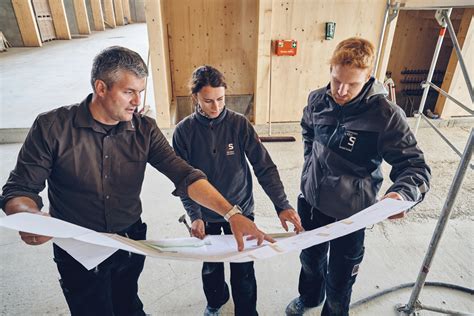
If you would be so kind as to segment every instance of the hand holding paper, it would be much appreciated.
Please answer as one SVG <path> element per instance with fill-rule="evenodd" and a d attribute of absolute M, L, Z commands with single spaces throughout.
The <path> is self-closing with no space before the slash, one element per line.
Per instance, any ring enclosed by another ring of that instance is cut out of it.
<path fill-rule="evenodd" d="M 101 233 L 53 218 L 26 213 L 20 213 L 0 218 L 0 226 L 16 230 L 42 235 L 49 235 L 55 237 L 54 242 L 66 251 L 88 269 L 95 267 L 119 249 L 139 254 L 168 259 L 216 262 L 244 262 L 267 258 L 286 253 L 299 250 L 340 237 L 362 228 L 382 221 L 392 215 L 397 214 L 412 207 L 416 202 L 403 201 L 387 198 L 350 217 L 323 227 L 288 237 L 284 235 L 273 244 L 263 240 L 260 244 L 255 240 L 242 240 L 243 251 L 236 251 L 234 237 L 230 235 L 206 236 L 204 240 L 194 238 L 182 238 L 151 241 L 136 241 L 118 235 Z M 274 241 L 270 236 L 266 236 L 268 240 Z M 236 215 L 231 218 L 243 217 Z M 242 229 L 239 234 L 244 235 Z"/>

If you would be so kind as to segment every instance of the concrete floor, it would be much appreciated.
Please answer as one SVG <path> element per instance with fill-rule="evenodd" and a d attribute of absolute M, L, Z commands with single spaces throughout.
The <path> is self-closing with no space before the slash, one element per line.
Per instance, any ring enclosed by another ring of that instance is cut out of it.
<path fill-rule="evenodd" d="M 102 48 L 114 44 L 124 45 L 136 50 L 144 57 L 147 53 L 146 29 L 144 24 L 135 24 L 100 33 L 95 33 L 88 38 L 48 43 L 42 49 L 14 49 L 0 55 L 1 86 L 0 128 L 16 128 L 29 127 L 37 114 L 60 105 L 78 102 L 90 91 L 88 79 L 92 57 Z M 418 136 L 419 142 L 433 171 L 432 189 L 423 203 L 410 213 L 409 218 L 399 221 L 386 221 L 370 228 L 367 233 L 365 258 L 353 294 L 353 302 L 389 287 L 415 281 L 458 163 L 459 159 L 439 138 L 431 129 L 421 128 Z M 27 246 L 20 241 L 16 232 L 0 229 L 0 315 L 23 315 L 68 314 L 68 310 L 60 289 L 50 244 L 35 247 Z M 201 289 L 200 264 L 195 262 L 183 262 L 148 258 L 140 282 L 140 294 L 147 312 L 153 315 L 200 315 L 205 307 L 205 300 Z M 454 210 L 434 260 L 428 280 L 446 282 L 474 288 L 474 210 L 474 177 L 471 169 L 467 174 L 456 202 Z M 258 310 L 261 315 L 283 315 L 286 304 L 297 295 L 297 284 L 299 269 L 298 253 L 255 262 L 258 287 Z M 176 220 L 184 212 L 179 200 L 171 195 L 172 183 L 152 168 L 148 168 L 142 193 L 144 219 L 149 225 L 149 239 L 186 236 L 186 229 Z M 278 167 L 290 201 L 294 203 L 297 195 L 302 164 L 302 145 L 299 135 L 295 134 L 299 141 L 292 143 L 270 143 L 266 145 Z M 424 304 L 474 313 L 474 302 L 471 295 L 444 289 L 424 288 L 420 299 Z M 411 290 L 402 290 L 373 301 L 352 311 L 351 315 L 395 315 L 394 304 L 407 302 Z M 268 199 L 255 181 L 256 223 L 267 232 L 277 232 L 282 230 Z M 15 163 L 21 144 L 2 144 L 0 148 L 0 184 L 4 184 Z M 470 131 L 470 127 L 442 127 L 443 133 L 462 151 Z M 231 300 L 223 309 L 225 315 L 233 315 L 233 306 Z M 298 125 L 286 126 L 288 131 L 299 131 Z M 316 307 L 309 315 L 318 315 L 320 310 Z M 386 188 L 391 184 L 388 179 L 382 188 Z M 47 206 L 46 192 L 43 196 Z M 422 312 L 428 316 L 434 313 Z M 386 166 L 385 175 L 390 171 Z"/>
<path fill-rule="evenodd" d="M 366 254 L 353 295 L 354 302 L 380 290 L 415 280 L 459 159 L 428 129 L 421 129 L 419 135 L 420 144 L 433 168 L 433 187 L 426 200 L 413 211 L 407 219 L 399 221 L 386 221 L 368 229 L 366 243 Z M 49 244 L 36 247 L 27 246 L 21 243 L 16 232 L 0 229 L 0 282 L 1 286 L 0 311 L 1 315 L 20 315 L 67 314 L 67 308 L 57 281 L 58 275 L 52 260 L 51 248 Z M 140 292 L 147 312 L 156 315 L 199 315 L 206 304 L 201 288 L 200 263 L 163 260 L 148 258 L 140 282 Z M 466 176 L 450 221 L 435 258 L 428 280 L 452 283 L 474 288 L 473 268 L 474 256 L 473 206 L 474 178 L 471 170 Z M 298 252 L 256 262 L 256 273 L 259 287 L 258 296 L 258 309 L 261 315 L 282 315 L 286 305 L 297 293 L 297 283 L 299 267 Z M 144 210 L 143 218 L 149 225 L 149 239 L 186 236 L 185 228 L 176 220 L 184 212 L 178 199 L 171 196 L 172 183 L 152 168 L 148 168 L 142 194 Z M 279 168 L 289 199 L 294 202 L 298 191 L 298 181 L 302 164 L 302 144 L 299 140 L 293 143 L 275 143 L 266 145 Z M 441 307 L 474 312 L 472 296 L 444 289 L 425 288 L 420 298 L 423 303 Z M 352 315 L 396 315 L 392 308 L 398 303 L 407 303 L 411 291 L 402 290 L 379 299 L 352 311 Z M 281 231 L 278 220 L 262 189 L 256 184 L 256 223 L 267 232 Z M 14 165 L 20 144 L 0 145 L 0 156 L 2 163 L 0 173 L 0 183 L 5 183 L 8 173 Z M 467 128 L 444 128 L 443 132 L 462 149 L 469 132 Z M 224 308 L 225 315 L 232 315 L 233 307 L 230 301 Z M 320 310 L 316 309 L 309 315 L 317 315 Z M 386 181 L 384 189 L 390 184 Z M 431 315 L 425 311 L 422 315 Z M 390 168 L 385 168 L 386 175 Z"/>

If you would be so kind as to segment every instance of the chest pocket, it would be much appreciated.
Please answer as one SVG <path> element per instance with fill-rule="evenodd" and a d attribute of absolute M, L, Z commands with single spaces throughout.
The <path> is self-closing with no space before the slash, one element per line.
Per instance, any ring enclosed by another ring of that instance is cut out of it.
<path fill-rule="evenodd" d="M 144 174 L 147 162 L 145 161 L 128 161 L 126 162 L 121 162 L 119 171 L 117 177 L 114 182 L 114 190 L 118 193 L 129 194 L 136 195 L 140 193 L 142 184 L 144 178 Z"/>
<path fill-rule="evenodd" d="M 334 132 L 338 125 L 338 122 L 336 118 L 329 116 L 322 116 L 319 114 L 313 114 L 312 118 L 314 129 L 314 140 L 326 146 L 328 146 L 329 141 Z"/>

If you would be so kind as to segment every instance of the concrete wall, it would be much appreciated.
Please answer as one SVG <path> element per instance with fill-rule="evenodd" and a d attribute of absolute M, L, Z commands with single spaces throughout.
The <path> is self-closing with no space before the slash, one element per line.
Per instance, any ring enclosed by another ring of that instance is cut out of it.
<path fill-rule="evenodd" d="M 66 12 L 69 27 L 71 35 L 75 34 L 79 34 L 77 23 L 77 21 L 75 15 L 73 0 L 63 0 Z"/>
<path fill-rule="evenodd" d="M 2 0 L 0 3 L 0 30 L 5 36 L 9 42 L 13 46 L 22 46 L 24 45 L 13 8 L 12 4 L 10 0 Z"/>

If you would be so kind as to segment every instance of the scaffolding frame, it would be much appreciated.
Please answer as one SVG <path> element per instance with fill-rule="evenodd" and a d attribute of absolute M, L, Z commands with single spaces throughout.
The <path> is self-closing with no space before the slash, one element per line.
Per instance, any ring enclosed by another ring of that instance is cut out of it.
<path fill-rule="evenodd" d="M 469 94 L 472 102 L 474 102 L 474 93 L 472 84 L 462 54 L 455 32 L 450 19 L 452 8 L 446 9 L 439 9 L 436 11 L 435 18 L 441 26 L 436 46 L 430 68 L 426 81 L 422 83 L 422 87 L 424 88 L 422 98 L 420 102 L 416 124 L 414 133 L 417 134 L 421 119 L 425 118 L 423 112 L 430 87 L 432 88 L 450 99 L 458 106 L 465 110 L 473 116 L 474 112 L 465 105 L 431 82 L 438 59 L 446 30 L 447 28 L 454 46 L 458 60 L 460 66 L 466 83 Z M 452 144 L 450 144 L 451 148 Z"/>
<path fill-rule="evenodd" d="M 447 224 L 460 188 L 469 165 L 473 170 L 474 168 L 470 162 L 474 145 L 474 128 L 472 129 L 464 150 L 463 154 L 445 137 L 439 129 L 435 127 L 423 113 L 424 108 L 430 87 L 432 88 L 451 100 L 457 105 L 473 115 L 474 111 L 435 85 L 431 82 L 445 34 L 447 28 L 454 46 L 472 102 L 474 102 L 474 97 L 473 88 L 450 18 L 452 7 L 443 6 L 431 7 L 404 7 L 398 2 L 393 5 L 387 6 L 384 18 L 384 22 L 391 23 L 400 10 L 437 10 L 435 16 L 441 27 L 427 79 L 422 85 L 424 89 L 418 112 L 418 116 L 414 133 L 417 133 L 422 117 L 461 159 L 452 182 L 439 218 L 414 286 L 411 295 L 407 304 L 397 304 L 395 308 L 402 315 L 410 316 L 415 315 L 419 315 L 419 310 L 426 310 L 453 315 L 473 315 L 469 313 L 450 310 L 422 304 L 419 300 L 420 294 L 426 282 L 426 278 L 428 274 L 437 249 Z M 385 33 L 386 25 L 383 25 L 381 38 L 383 38 Z M 378 64 L 380 54 L 377 53 L 376 64 Z"/>

